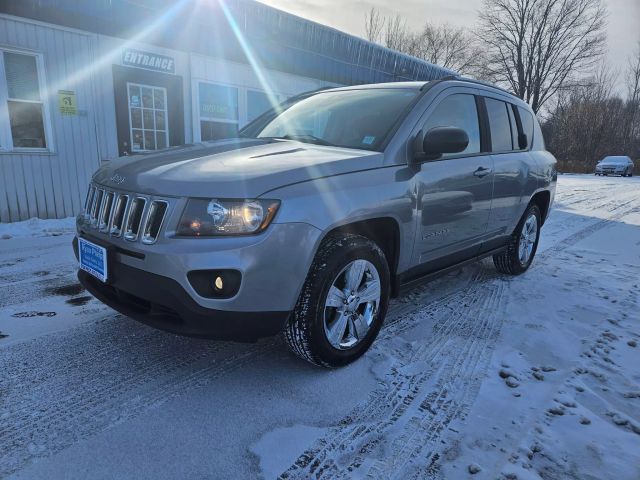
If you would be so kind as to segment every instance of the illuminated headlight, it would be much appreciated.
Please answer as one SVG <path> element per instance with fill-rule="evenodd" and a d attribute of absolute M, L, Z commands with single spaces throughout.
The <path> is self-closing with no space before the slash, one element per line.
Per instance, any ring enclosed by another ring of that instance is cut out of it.
<path fill-rule="evenodd" d="M 186 236 L 251 235 L 261 232 L 269 225 L 275 215 L 280 203 L 278 200 L 234 200 L 212 199 L 190 199 L 183 213 L 176 234 Z"/>

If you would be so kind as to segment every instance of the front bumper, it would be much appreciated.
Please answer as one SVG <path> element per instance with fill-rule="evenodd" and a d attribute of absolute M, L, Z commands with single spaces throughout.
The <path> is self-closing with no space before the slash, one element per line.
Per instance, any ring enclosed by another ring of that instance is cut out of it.
<path fill-rule="evenodd" d="M 310 265 L 322 232 L 311 225 L 301 223 L 273 224 L 262 234 L 250 237 L 222 238 L 195 238 L 163 237 L 151 246 L 112 237 L 84 227 L 81 217 L 78 222 L 78 236 L 109 248 L 109 278 L 107 285 L 81 271 L 77 275 L 84 287 L 97 298 L 121 313 L 154 327 L 184 335 L 237 340 L 251 340 L 277 333 L 294 307 Z M 230 298 L 207 298 L 199 295 L 189 281 L 187 274 L 192 270 L 231 269 L 241 273 L 241 282 L 237 294 Z M 73 248 L 77 250 L 77 238 Z"/>
<path fill-rule="evenodd" d="M 208 309 L 197 304 L 178 283 L 168 278 L 146 272 L 121 264 L 114 263 L 111 267 L 113 280 L 108 284 L 103 283 L 82 270 L 78 270 L 78 280 L 96 298 L 120 313 L 155 328 L 170 332 L 188 336 L 240 341 L 254 341 L 260 338 L 277 334 L 282 328 L 290 312 L 285 311 L 255 312 L 237 312 Z"/>
<path fill-rule="evenodd" d="M 619 167 L 598 167 L 594 170 L 596 174 L 605 175 L 622 175 L 626 174 L 627 168 Z"/>

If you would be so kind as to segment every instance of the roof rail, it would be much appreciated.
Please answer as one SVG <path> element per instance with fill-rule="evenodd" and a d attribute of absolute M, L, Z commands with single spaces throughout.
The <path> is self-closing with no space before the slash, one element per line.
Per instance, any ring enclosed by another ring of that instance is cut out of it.
<path fill-rule="evenodd" d="M 427 81 L 424 83 L 420 89 L 422 92 L 426 87 L 430 88 L 435 85 L 442 82 L 450 80 L 454 80 L 458 79 L 459 75 L 449 75 L 444 77 L 433 80 Z"/>
<path fill-rule="evenodd" d="M 522 100 L 522 99 L 512 92 L 488 82 L 458 75 L 454 75 L 446 77 L 439 79 L 443 81 L 448 80 L 454 80 L 472 83 L 489 87 L 499 90 L 504 93 Z"/>

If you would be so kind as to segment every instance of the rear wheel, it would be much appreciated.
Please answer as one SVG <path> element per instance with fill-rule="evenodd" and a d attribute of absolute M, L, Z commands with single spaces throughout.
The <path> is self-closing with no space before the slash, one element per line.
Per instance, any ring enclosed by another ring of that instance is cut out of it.
<path fill-rule="evenodd" d="M 365 237 L 351 234 L 343 234 L 329 237 L 321 246 L 313 262 L 294 311 L 283 331 L 284 338 L 290 349 L 298 356 L 314 364 L 327 367 L 339 367 L 352 362 L 365 353 L 377 336 L 386 314 L 390 290 L 390 277 L 388 265 L 383 252 L 375 243 Z"/>
<path fill-rule="evenodd" d="M 505 251 L 499 254 L 493 256 L 494 265 L 499 272 L 513 275 L 517 275 L 526 271 L 532 262 L 536 252 L 539 240 L 541 221 L 541 216 L 539 207 L 532 203 L 527 209 L 524 214 L 515 230 Z"/>

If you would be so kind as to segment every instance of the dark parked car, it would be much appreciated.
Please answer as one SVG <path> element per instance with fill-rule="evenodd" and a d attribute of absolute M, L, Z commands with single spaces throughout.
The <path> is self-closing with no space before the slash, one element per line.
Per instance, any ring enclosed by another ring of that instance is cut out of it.
<path fill-rule="evenodd" d="M 241 132 L 241 138 L 189 146 L 137 157 L 124 157 L 106 164 L 93 176 L 84 210 L 77 218 L 77 237 L 73 243 L 80 263 L 79 280 L 94 296 L 124 314 L 158 328 L 187 335 L 250 340 L 282 331 L 291 351 L 314 364 L 339 367 L 356 359 L 370 347 L 382 325 L 390 298 L 415 281 L 491 255 L 498 271 L 513 275 L 525 272 L 534 258 L 540 233 L 555 196 L 557 160 L 546 150 L 539 125 L 530 107 L 518 98 L 489 85 L 456 77 L 438 81 L 384 84 L 338 88 L 304 96 L 258 118 Z"/>

